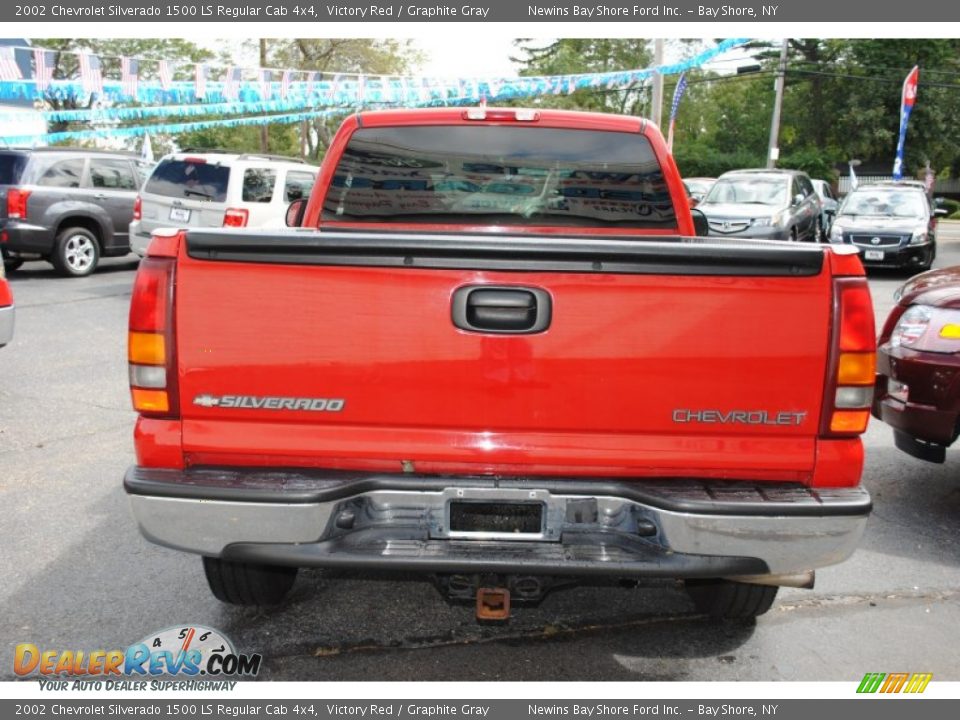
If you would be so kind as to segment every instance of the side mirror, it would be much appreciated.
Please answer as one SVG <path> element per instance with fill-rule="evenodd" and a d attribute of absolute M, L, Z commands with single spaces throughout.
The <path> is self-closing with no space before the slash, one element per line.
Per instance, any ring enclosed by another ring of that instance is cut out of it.
<path fill-rule="evenodd" d="M 285 223 L 287 227 L 300 227 L 302 223 L 306 208 L 307 201 L 304 197 L 294 201 L 288 206 L 285 217 Z"/>
<path fill-rule="evenodd" d="M 701 237 L 705 237 L 709 235 L 709 224 L 706 216 L 700 209 L 692 209 L 691 214 L 693 221 L 696 236 Z"/>
<path fill-rule="evenodd" d="M 801 204 L 803 201 L 805 196 L 801 193 L 797 193 L 793 198 L 793 200 L 792 204 L 795 206 Z"/>

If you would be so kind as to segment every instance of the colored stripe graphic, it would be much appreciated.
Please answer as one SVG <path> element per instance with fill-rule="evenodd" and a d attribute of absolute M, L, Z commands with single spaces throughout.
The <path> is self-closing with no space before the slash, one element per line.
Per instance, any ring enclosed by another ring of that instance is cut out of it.
<path fill-rule="evenodd" d="M 906 682 L 908 677 L 908 673 L 890 673 L 880 690 L 881 693 L 899 693 Z"/>
<path fill-rule="evenodd" d="M 923 693 L 933 676 L 932 673 L 902 673 L 866 673 L 860 683 L 856 692 L 862 694 L 882 693 L 887 694 L 907 693 L 916 694 Z"/>
<path fill-rule="evenodd" d="M 932 673 L 914 673 L 904 691 L 906 693 L 923 693 L 932 678 Z"/>

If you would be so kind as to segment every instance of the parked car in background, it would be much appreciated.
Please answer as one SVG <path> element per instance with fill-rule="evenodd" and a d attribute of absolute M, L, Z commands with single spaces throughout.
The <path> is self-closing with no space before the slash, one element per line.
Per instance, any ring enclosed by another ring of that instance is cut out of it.
<path fill-rule="evenodd" d="M 695 206 L 701 202 L 716 181 L 716 178 L 695 177 L 693 178 L 685 178 L 684 183 L 689 191 L 692 202 L 691 207 Z"/>
<path fill-rule="evenodd" d="M 877 358 L 877 374 L 873 414 L 893 427 L 896 447 L 915 457 L 935 463 L 945 462 L 945 449 L 955 442 L 960 431 L 960 332 L 960 265 L 919 274 L 912 278 L 896 292 L 897 304 L 889 315 L 880 336 Z"/>
<path fill-rule="evenodd" d="M 847 195 L 840 207 L 829 234 L 830 242 L 852 244 L 859 248 L 865 265 L 876 267 L 896 267 L 914 270 L 928 270 L 936 256 L 936 234 L 937 216 L 946 213 L 945 209 L 934 210 L 924 189 L 915 182 L 900 183 L 884 183 L 861 186 Z"/>
<path fill-rule="evenodd" d="M 156 165 L 141 191 L 130 227 L 133 251 L 144 256 L 153 231 L 162 227 L 185 228 L 238 227 L 284 227 L 285 212 L 290 202 L 309 196 L 319 169 L 298 159 L 268 155 L 186 151 L 166 156 Z"/>
<path fill-rule="evenodd" d="M 820 200 L 822 209 L 821 212 L 820 235 L 819 240 L 826 241 L 833 221 L 836 215 L 839 206 L 839 202 L 830 185 L 827 181 L 818 179 L 812 179 L 811 182 Z"/>
<path fill-rule="evenodd" d="M 48 260 L 63 275 L 76 277 L 90 274 L 95 270 L 101 257 L 126 255 L 130 250 L 128 230 L 140 181 L 135 157 L 129 154 L 84 149 L 44 148 L 40 149 L 0 149 L 0 245 L 7 270 L 15 270 L 26 260 Z"/>
<path fill-rule="evenodd" d="M 697 208 L 707 217 L 710 235 L 789 240 L 817 240 L 820 234 L 821 205 L 808 176 L 800 171 L 771 169 L 767 170 L 740 170 L 723 173 Z"/>
<path fill-rule="evenodd" d="M 4 346 L 12 340 L 14 329 L 14 306 L 12 293 L 6 279 L 4 267 L 0 263 L 0 347 Z"/>

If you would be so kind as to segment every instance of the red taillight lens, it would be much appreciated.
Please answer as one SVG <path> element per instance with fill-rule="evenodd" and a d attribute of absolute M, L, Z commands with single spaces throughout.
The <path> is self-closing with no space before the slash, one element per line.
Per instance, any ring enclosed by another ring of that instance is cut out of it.
<path fill-rule="evenodd" d="M 29 191 L 16 188 L 9 188 L 7 194 L 7 215 L 9 219 L 27 219 L 27 202 L 31 192 Z"/>
<path fill-rule="evenodd" d="M 875 372 L 875 332 L 873 308 L 868 284 L 864 277 L 845 277 L 834 279 L 834 324 L 825 389 L 823 413 L 821 419 L 821 435 L 831 437 L 847 437 L 865 432 L 869 416 Z"/>
<path fill-rule="evenodd" d="M 132 294 L 129 319 L 129 328 L 131 332 L 163 333 L 168 325 L 168 307 L 171 302 L 174 259 L 147 257 L 140 263 Z"/>
<path fill-rule="evenodd" d="M 133 211 L 133 220 L 142 220 L 142 201 L 141 197 L 137 194 L 135 201 Z"/>
<path fill-rule="evenodd" d="M 179 411 L 177 397 L 174 314 L 173 310 L 174 296 L 175 259 L 147 257 L 140 264 L 133 289 L 129 318 L 128 348 L 129 378 L 134 409 L 145 416 L 177 417 Z"/>
<path fill-rule="evenodd" d="M 842 278 L 836 280 L 836 290 L 839 294 L 839 351 L 844 352 L 873 352 L 875 348 L 875 326 L 871 295 L 865 278 Z"/>
<path fill-rule="evenodd" d="M 225 212 L 223 223 L 223 227 L 245 227 L 247 224 L 249 216 L 249 211 L 245 209 L 228 208 Z"/>

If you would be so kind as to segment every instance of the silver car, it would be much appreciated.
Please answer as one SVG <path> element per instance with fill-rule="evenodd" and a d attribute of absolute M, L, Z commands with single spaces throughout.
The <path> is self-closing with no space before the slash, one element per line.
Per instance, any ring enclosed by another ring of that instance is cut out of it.
<path fill-rule="evenodd" d="M 799 170 L 739 170 L 722 174 L 704 199 L 697 207 L 707 217 L 710 235 L 796 241 L 807 240 L 816 242 L 821 234 L 821 203 L 808 176 Z"/>
<path fill-rule="evenodd" d="M 834 194 L 830 185 L 827 181 L 818 179 L 812 179 L 811 181 L 817 194 L 820 199 L 822 208 L 821 217 L 821 235 L 820 240 L 826 241 L 839 206 L 839 202 Z"/>

